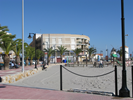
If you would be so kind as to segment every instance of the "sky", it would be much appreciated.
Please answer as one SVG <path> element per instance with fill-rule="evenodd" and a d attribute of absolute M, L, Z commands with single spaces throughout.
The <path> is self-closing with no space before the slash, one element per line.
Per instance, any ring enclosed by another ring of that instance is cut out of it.
<path fill-rule="evenodd" d="M 105 57 L 106 53 L 106 49 L 108 49 L 108 53 L 111 53 L 110 52 L 113 47 L 118 50 L 122 46 L 122 42 L 121 13 L 121 0 L 24 0 L 24 41 L 28 43 L 29 44 L 31 43 L 32 39 L 28 39 L 28 37 L 29 33 L 33 33 L 46 34 L 50 33 L 55 34 L 59 33 L 59 34 L 63 33 L 64 34 L 77 34 L 82 35 L 82 34 L 87 36 L 90 37 L 90 47 L 93 46 L 97 49 L 97 53 L 100 53 L 102 50 Z M 12 35 L 16 34 L 16 39 L 21 38 L 22 38 L 22 0 L 0 0 L 0 22 L 1 26 L 8 26 L 9 29 L 9 33 L 14 34 Z M 128 34 L 128 36 L 125 36 L 125 43 L 129 48 L 129 53 L 132 54 L 133 52 L 132 40 L 133 34 L 133 0 L 124 0 L 124 7 L 125 29 L 125 35 Z"/>

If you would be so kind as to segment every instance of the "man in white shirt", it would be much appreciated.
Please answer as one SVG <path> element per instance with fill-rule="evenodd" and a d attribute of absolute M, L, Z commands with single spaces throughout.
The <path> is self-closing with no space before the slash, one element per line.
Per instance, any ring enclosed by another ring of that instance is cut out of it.
<path fill-rule="evenodd" d="M 102 67 L 103 67 L 103 62 L 104 61 L 100 60 L 99 68 Z"/>
<path fill-rule="evenodd" d="M 14 63 L 12 61 L 11 66 L 12 69 L 14 67 Z"/>

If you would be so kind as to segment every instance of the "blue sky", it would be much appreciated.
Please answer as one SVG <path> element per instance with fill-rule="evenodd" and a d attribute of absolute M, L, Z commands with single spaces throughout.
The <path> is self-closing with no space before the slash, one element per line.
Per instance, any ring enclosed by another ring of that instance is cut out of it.
<path fill-rule="evenodd" d="M 31 33 L 58 33 L 86 35 L 90 37 L 90 42 L 91 46 L 93 46 L 97 48 L 97 54 L 98 52 L 99 54 L 102 49 L 104 56 L 106 51 L 106 45 L 110 52 L 112 48 L 112 46 L 117 49 L 122 46 L 121 29 L 121 0 L 24 0 L 24 39 L 28 44 L 33 40 L 31 40 L 27 38 L 30 32 Z M 9 30 L 9 33 L 16 34 L 16 38 L 22 38 L 22 0 L 0 0 L 0 24 L 3 26 L 8 26 Z M 126 40 L 126 44 L 129 48 L 130 53 L 132 53 L 133 51 L 132 41 L 133 33 L 133 0 L 124 0 L 124 6 L 125 28 L 125 34 L 126 34 L 130 35 L 124 40 Z"/>

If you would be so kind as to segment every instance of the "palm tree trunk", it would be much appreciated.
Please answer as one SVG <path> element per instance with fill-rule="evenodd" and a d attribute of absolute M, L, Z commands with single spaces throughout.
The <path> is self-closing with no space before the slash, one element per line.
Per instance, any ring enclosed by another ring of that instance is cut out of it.
<path fill-rule="evenodd" d="M 9 68 L 10 57 L 7 55 L 5 55 L 4 60 L 4 69 L 6 70 L 10 69 Z"/>
<path fill-rule="evenodd" d="M 62 62 L 63 54 L 62 56 L 61 54 L 61 64 Z"/>
<path fill-rule="evenodd" d="M 50 56 L 48 59 L 48 66 L 50 63 Z"/>
<path fill-rule="evenodd" d="M 16 64 L 20 65 L 20 57 L 16 55 Z"/>
<path fill-rule="evenodd" d="M 33 61 L 31 59 L 30 61 L 30 65 L 32 65 Z"/>
<path fill-rule="evenodd" d="M 89 55 L 89 62 L 90 60 L 90 53 Z"/>
<path fill-rule="evenodd" d="M 39 59 L 37 59 L 37 64 L 39 64 Z"/>
<path fill-rule="evenodd" d="M 26 66 L 28 66 L 28 59 L 26 59 Z"/>
<path fill-rule="evenodd" d="M 76 61 L 79 67 L 78 57 L 77 55 L 76 60 Z"/>

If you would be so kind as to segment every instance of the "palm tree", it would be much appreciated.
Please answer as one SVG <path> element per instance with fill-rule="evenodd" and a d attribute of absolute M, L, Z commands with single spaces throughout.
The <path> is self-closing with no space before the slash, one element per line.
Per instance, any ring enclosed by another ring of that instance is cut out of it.
<path fill-rule="evenodd" d="M 44 48 L 44 51 L 48 53 L 48 59 L 47 63 L 49 66 L 50 60 L 51 55 L 56 51 L 52 49 L 54 48 L 50 47 L 52 48 L 46 48 L 48 49 Z"/>
<path fill-rule="evenodd" d="M 0 25 L 0 38 L 1 40 L 1 36 L 6 35 L 7 32 L 5 31 L 9 31 L 9 30 L 7 26 L 1 26 L 1 23 Z"/>
<path fill-rule="evenodd" d="M 95 53 L 96 53 L 97 50 L 93 47 L 92 47 L 88 49 L 87 48 L 87 52 L 89 52 L 89 61 L 90 59 L 92 54 Z"/>
<path fill-rule="evenodd" d="M 30 65 L 32 65 L 33 61 L 32 61 L 35 56 L 35 49 L 36 48 L 32 47 L 29 46 L 30 51 L 29 54 L 30 61 Z"/>
<path fill-rule="evenodd" d="M 61 59 L 61 63 L 62 63 L 63 53 L 67 51 L 67 47 L 66 49 L 65 47 L 61 45 L 62 46 L 57 46 L 58 50 L 57 48 L 57 51 L 60 52 Z"/>
<path fill-rule="evenodd" d="M 44 52 L 38 49 L 36 51 L 37 63 L 38 65 L 39 63 L 39 61 L 40 57 L 44 56 Z"/>
<path fill-rule="evenodd" d="M 22 51 L 22 39 L 17 39 L 14 41 L 14 45 L 16 45 L 14 49 L 13 47 L 13 51 L 15 52 L 16 57 L 15 61 L 16 59 L 16 64 L 20 64 L 20 54 Z M 26 43 L 24 43 L 24 46 L 29 45 Z"/>
<path fill-rule="evenodd" d="M 16 37 L 16 35 L 12 35 L 4 34 L 2 36 L 1 34 L 1 39 L 0 46 L 3 50 L 5 52 L 4 61 L 4 69 L 7 70 L 9 69 L 9 63 L 10 59 L 9 55 L 9 51 L 13 50 L 14 47 L 15 49 L 15 44 L 13 40 L 12 39 Z"/>
<path fill-rule="evenodd" d="M 116 51 L 119 56 L 120 56 L 120 61 L 122 59 L 122 55 L 123 55 L 122 49 Z M 125 53 L 127 53 L 126 50 Z"/>
<path fill-rule="evenodd" d="M 73 50 L 76 55 L 76 61 L 78 64 L 78 57 L 79 53 L 83 52 L 81 51 L 83 50 L 79 48 L 75 48 L 77 49 Z"/>
<path fill-rule="evenodd" d="M 24 50 L 24 54 L 26 62 L 26 67 L 28 65 L 28 61 L 30 54 L 30 46 L 26 45 Z"/>

